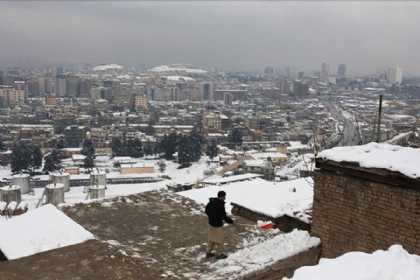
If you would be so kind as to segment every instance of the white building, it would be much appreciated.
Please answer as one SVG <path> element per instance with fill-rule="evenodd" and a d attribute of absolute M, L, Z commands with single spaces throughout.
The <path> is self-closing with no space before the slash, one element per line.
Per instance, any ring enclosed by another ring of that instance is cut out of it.
<path fill-rule="evenodd" d="M 320 79 L 323 81 L 328 81 L 329 76 L 330 72 L 329 74 L 330 69 L 329 64 L 328 64 L 324 62 L 324 64 L 323 62 L 321 66 Z"/>
<path fill-rule="evenodd" d="M 387 72 L 387 79 L 388 83 L 393 84 L 401 84 L 402 80 L 402 68 L 397 66 L 398 67 L 389 68 Z"/>

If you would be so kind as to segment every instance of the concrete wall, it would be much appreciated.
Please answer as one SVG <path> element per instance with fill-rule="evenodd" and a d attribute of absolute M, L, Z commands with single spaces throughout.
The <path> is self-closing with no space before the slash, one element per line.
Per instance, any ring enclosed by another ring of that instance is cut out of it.
<path fill-rule="evenodd" d="M 315 172 L 314 202 L 313 209 L 312 235 L 320 237 L 322 244 L 322 257 L 335 257 L 349 251 L 358 251 L 371 252 L 378 249 L 385 249 L 394 244 L 401 244 L 411 253 L 420 254 L 420 186 L 402 181 L 396 182 L 392 176 L 386 177 L 360 171 L 355 175 L 343 169 L 328 170 L 322 168 Z"/>
<path fill-rule="evenodd" d="M 313 247 L 306 251 L 290 257 L 279 261 L 270 266 L 266 267 L 262 270 L 257 271 L 247 275 L 241 278 L 243 280 L 278 280 L 284 277 L 292 277 L 295 270 L 303 266 L 310 266 L 318 264 L 320 252 L 320 247 Z"/>
<path fill-rule="evenodd" d="M 298 229 L 303 230 L 310 231 L 311 225 L 300 220 L 286 215 L 276 218 L 265 215 L 251 210 L 247 208 L 237 204 L 231 203 L 233 207 L 232 210 L 232 214 L 240 216 L 250 220 L 255 221 L 261 220 L 266 221 L 270 220 L 274 223 L 276 228 L 277 228 L 283 232 L 290 232 L 294 229 Z"/>

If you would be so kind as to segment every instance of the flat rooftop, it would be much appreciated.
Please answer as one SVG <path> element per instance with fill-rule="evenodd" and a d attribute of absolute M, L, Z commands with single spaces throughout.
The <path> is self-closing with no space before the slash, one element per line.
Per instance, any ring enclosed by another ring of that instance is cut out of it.
<path fill-rule="evenodd" d="M 62 280 L 71 279 L 87 279 L 91 280 L 102 279 L 200 279 L 205 275 L 211 275 L 212 270 L 211 263 L 205 259 L 207 232 L 207 218 L 202 211 L 203 205 L 197 204 L 191 200 L 166 191 L 155 191 L 94 202 L 87 204 L 80 203 L 73 206 L 64 207 L 63 211 L 70 217 L 86 229 L 94 234 L 97 239 L 80 244 L 62 248 L 11 261 L 0 262 L 1 279 L 14 280 L 58 279 Z M 247 244 L 243 240 L 263 240 L 270 237 L 268 233 L 256 229 L 255 223 L 251 222 L 239 217 L 235 217 L 236 225 L 226 227 L 226 251 L 230 253 L 242 248 Z M 226 279 L 224 275 L 221 279 Z"/>

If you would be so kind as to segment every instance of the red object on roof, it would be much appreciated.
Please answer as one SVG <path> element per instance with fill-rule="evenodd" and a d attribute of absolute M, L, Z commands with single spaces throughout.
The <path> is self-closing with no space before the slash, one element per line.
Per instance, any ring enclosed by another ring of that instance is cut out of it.
<path fill-rule="evenodd" d="M 272 229 L 273 228 L 273 224 L 271 223 L 272 222 L 268 223 L 260 225 L 260 228 L 263 229 Z"/>

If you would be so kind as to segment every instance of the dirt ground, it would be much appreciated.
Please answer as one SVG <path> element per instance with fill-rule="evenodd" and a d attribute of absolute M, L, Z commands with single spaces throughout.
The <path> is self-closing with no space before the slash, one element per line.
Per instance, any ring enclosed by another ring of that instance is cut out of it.
<path fill-rule="evenodd" d="M 43 253 L 13 261 L 0 263 L 0 280 L 40 280 L 61 280 L 132 279 L 140 280 L 157 279 L 200 279 L 204 275 L 212 275 L 209 265 L 216 260 L 205 260 L 207 229 L 207 218 L 203 212 L 203 207 L 186 198 L 165 191 L 163 192 L 149 192 L 87 204 L 78 204 L 74 206 L 63 208 L 64 212 L 96 236 L 96 240 Z M 265 239 L 264 232 L 256 230 L 255 223 L 235 216 L 235 225 L 226 227 L 226 252 L 229 253 L 241 248 L 246 240 Z"/>

